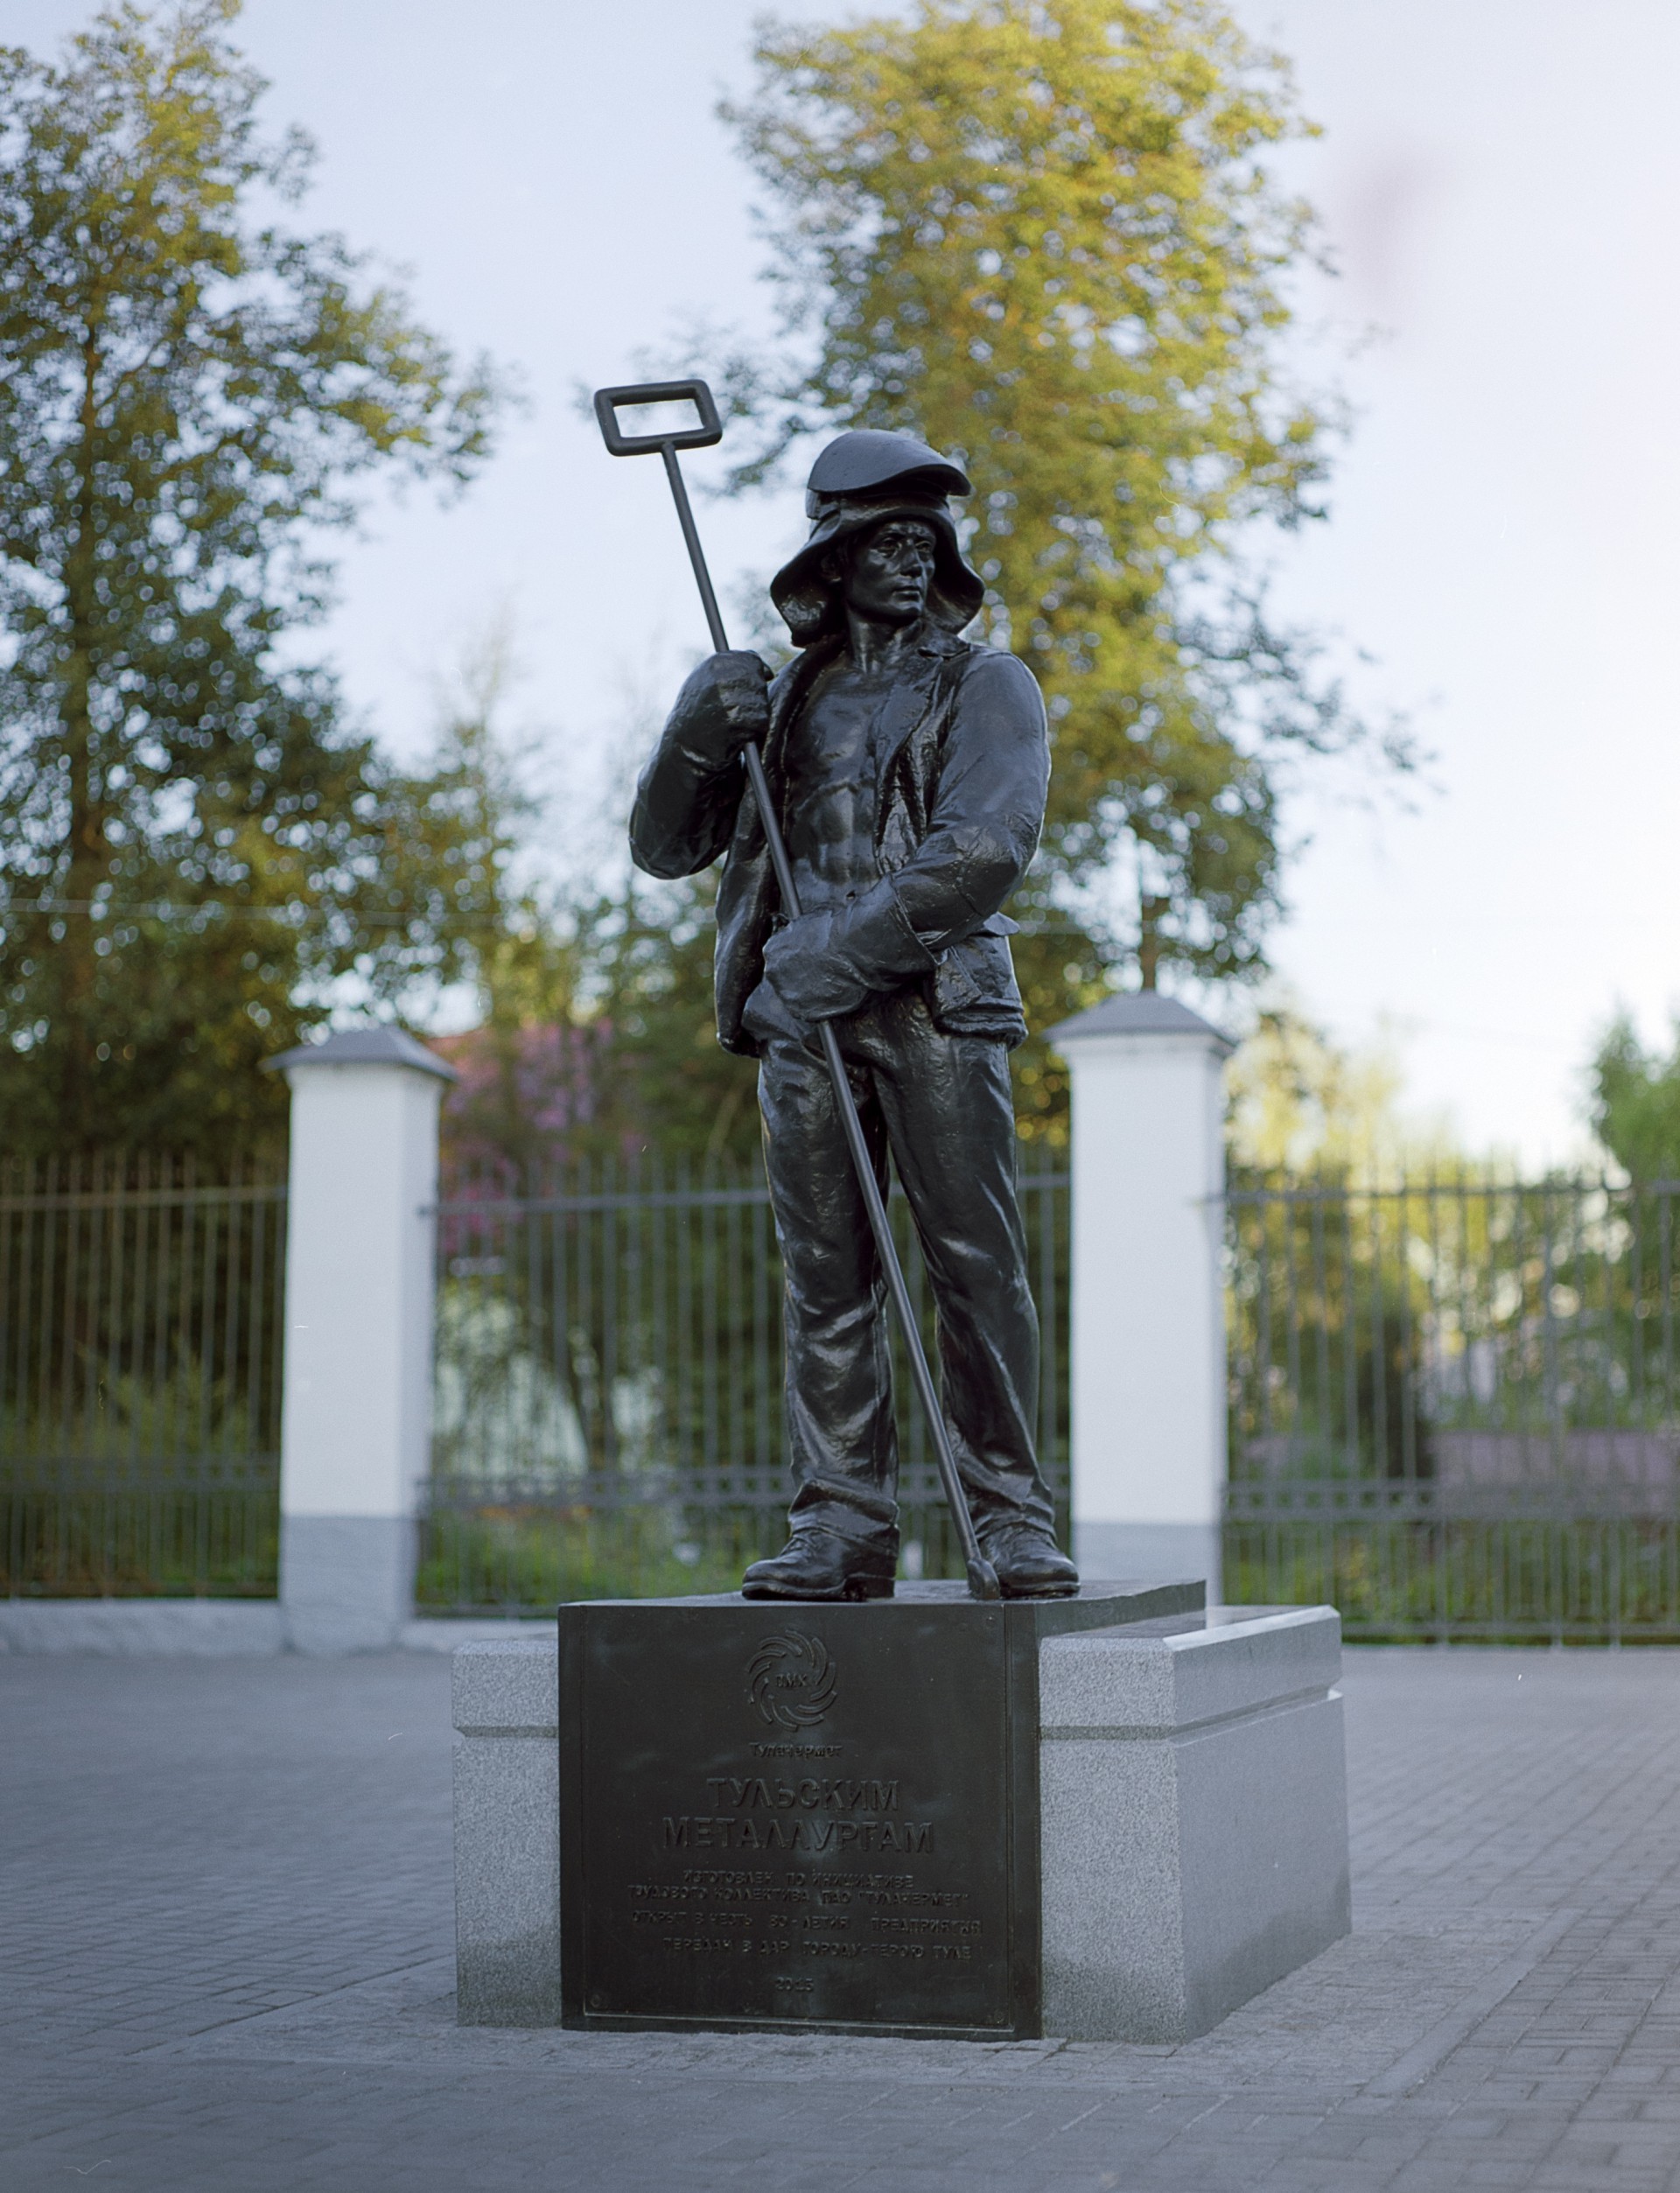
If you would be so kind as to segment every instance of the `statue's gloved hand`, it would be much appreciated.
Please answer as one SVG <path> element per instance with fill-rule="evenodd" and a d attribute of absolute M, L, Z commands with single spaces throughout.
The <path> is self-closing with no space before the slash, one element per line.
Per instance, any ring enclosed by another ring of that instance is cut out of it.
<path fill-rule="evenodd" d="M 752 650 L 732 650 L 715 654 L 696 668 L 684 685 L 677 704 L 682 745 L 694 759 L 718 768 L 731 761 L 747 741 L 762 741 L 770 724 L 767 689 L 772 675 L 768 666 Z"/>
<path fill-rule="evenodd" d="M 807 1024 L 848 1014 L 858 1009 L 870 996 L 870 985 L 834 941 L 835 914 L 823 910 L 802 915 L 770 936 L 764 950 L 765 977 L 794 1018 Z"/>
<path fill-rule="evenodd" d="M 742 1024 L 749 1034 L 760 1043 L 780 1040 L 811 1047 L 812 1029 L 795 1019 L 769 981 L 761 980 L 748 996 L 742 1012 Z"/>

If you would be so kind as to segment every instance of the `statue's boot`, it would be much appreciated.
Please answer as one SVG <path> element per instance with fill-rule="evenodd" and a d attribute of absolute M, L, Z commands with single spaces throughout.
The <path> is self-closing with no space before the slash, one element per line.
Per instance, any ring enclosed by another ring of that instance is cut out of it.
<path fill-rule="evenodd" d="M 1073 1561 L 1059 1549 L 1050 1533 L 1040 1525 L 1021 1522 L 1002 1522 L 979 1531 L 982 1550 L 996 1571 L 1004 1598 L 1055 1598 L 1075 1595 L 1079 1590 L 1079 1573 Z"/>
<path fill-rule="evenodd" d="M 753 1563 L 742 1578 L 741 1593 L 746 1598 L 806 1601 L 851 1601 L 885 1599 L 893 1596 L 896 1552 L 892 1545 L 879 1546 L 860 1544 L 811 1524 L 795 1529 L 781 1554 Z"/>

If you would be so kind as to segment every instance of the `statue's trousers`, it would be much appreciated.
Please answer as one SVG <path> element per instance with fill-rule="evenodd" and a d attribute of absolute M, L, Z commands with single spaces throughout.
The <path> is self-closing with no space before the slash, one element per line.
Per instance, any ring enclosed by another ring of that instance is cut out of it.
<path fill-rule="evenodd" d="M 834 1024 L 878 1178 L 885 1183 L 889 1149 L 917 1225 L 938 1316 L 941 1385 L 960 1472 L 978 1529 L 1012 1516 L 1050 1527 L 1054 1505 L 1033 1455 L 1040 1341 L 1014 1177 L 1016 1143 L 1006 1047 L 997 1040 L 938 1032 L 918 987 L 879 997 L 863 1011 Z M 796 1527 L 819 1524 L 858 1541 L 896 1540 L 898 1465 L 890 1381 L 890 1329 L 875 1248 L 823 1062 L 797 1043 L 775 1041 L 761 1059 L 760 1086 L 768 1174 L 786 1275 L 787 1417 Z"/>

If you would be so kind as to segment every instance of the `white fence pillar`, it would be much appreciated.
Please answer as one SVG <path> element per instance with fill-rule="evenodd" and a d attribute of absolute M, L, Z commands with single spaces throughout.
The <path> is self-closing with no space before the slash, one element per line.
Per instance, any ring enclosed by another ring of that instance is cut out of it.
<path fill-rule="evenodd" d="M 431 1206 L 437 1198 L 438 1100 L 453 1070 L 410 1036 L 389 1027 L 347 1030 L 267 1061 L 285 1074 L 291 1093 L 282 1443 L 280 1596 L 288 1643 L 313 1654 L 376 1650 L 394 1643 L 412 1611 L 416 1492 L 429 1465 L 433 1298 Z"/>
<path fill-rule="evenodd" d="M 1075 1559 L 1090 1579 L 1208 1579 L 1210 1601 L 1219 1594 L 1221 1503 L 1226 1459 L 1225 1349 L 1221 1263 L 1224 1182 L 1222 1068 L 1232 1045 L 1194 1011 L 1155 992 L 1119 996 L 1051 1031 L 1050 1040 L 1070 1063 L 1072 1090 L 1072 1483 Z"/>

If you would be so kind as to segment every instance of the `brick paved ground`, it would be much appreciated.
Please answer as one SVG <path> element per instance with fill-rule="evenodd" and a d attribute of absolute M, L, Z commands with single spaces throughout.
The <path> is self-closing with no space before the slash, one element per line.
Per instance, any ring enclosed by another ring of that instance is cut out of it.
<path fill-rule="evenodd" d="M 1475 2188 L 1647 2193 L 1680 2187 L 1680 1654 L 1351 1653 L 1347 1684 L 1355 1842 L 1355 1934 L 1194 2044 L 1172 2049 L 461 2032 L 450 2021 L 447 1664 L 428 1655 L 340 1663 L 0 1659 L 0 2193 L 89 2183 L 145 2193 L 495 2193 L 522 2187 L 622 2193 L 1446 2193 Z"/>

